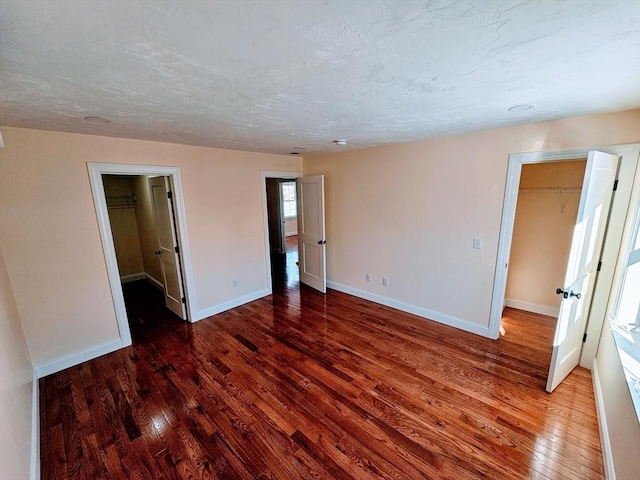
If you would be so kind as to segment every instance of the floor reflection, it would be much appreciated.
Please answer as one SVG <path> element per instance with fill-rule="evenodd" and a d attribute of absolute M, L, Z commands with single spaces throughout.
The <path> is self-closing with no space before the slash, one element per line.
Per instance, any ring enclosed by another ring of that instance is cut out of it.
<path fill-rule="evenodd" d="M 283 290 L 297 287 L 299 284 L 298 255 L 298 237 L 294 235 L 286 238 L 286 254 L 271 254 L 272 283 L 274 292 L 282 293 Z"/>
<path fill-rule="evenodd" d="M 191 334 L 189 323 L 182 320 L 174 313 L 165 306 L 164 295 L 162 291 L 146 280 L 133 281 L 123 285 L 123 293 L 133 342 L 143 342 L 156 331 L 166 328 L 170 328 L 178 333 L 183 339 L 188 341 Z"/>

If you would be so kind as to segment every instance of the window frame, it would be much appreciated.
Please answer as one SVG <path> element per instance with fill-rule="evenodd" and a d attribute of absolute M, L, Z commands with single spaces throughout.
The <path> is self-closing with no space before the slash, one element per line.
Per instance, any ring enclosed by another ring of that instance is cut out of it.
<path fill-rule="evenodd" d="M 283 216 L 284 220 L 292 220 L 297 218 L 297 186 L 295 181 L 284 181 L 280 183 L 281 195 L 282 208 Z M 293 200 L 285 200 L 285 186 L 290 186 L 288 185 L 292 185 L 294 190 L 294 196 Z M 295 207 L 295 215 L 287 215 L 285 205 L 292 202 Z"/>

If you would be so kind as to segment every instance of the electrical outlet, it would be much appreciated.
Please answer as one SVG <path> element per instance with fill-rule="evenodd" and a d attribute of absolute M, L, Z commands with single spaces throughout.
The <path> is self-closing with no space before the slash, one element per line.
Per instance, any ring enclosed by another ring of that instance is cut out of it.
<path fill-rule="evenodd" d="M 371 273 L 366 273 L 365 278 L 367 282 L 371 282 L 372 278 Z"/>
<path fill-rule="evenodd" d="M 235 287 L 233 288 L 237 287 L 238 283 L 236 279 L 233 279 L 232 282 L 232 287 Z"/>
<path fill-rule="evenodd" d="M 383 286 L 388 286 L 389 284 L 389 279 L 388 277 L 384 277 L 383 276 L 382 281 Z"/>

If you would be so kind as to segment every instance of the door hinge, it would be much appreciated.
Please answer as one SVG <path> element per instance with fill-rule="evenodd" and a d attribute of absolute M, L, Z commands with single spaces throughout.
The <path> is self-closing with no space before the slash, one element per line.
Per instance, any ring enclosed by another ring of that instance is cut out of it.
<path fill-rule="evenodd" d="M 186 297 L 182 297 L 181 300 L 183 304 L 186 304 Z"/>
<path fill-rule="evenodd" d="M 598 263 L 597 270 L 598 272 L 601 271 L 602 265 L 602 261 L 599 261 Z"/>
<path fill-rule="evenodd" d="M 617 191 L 618 185 L 618 180 L 617 178 L 614 182 L 613 189 L 613 191 Z"/>
<path fill-rule="evenodd" d="M 172 199 L 173 198 L 172 193 L 172 191 L 168 191 L 167 193 L 167 197 L 168 199 Z"/>
<path fill-rule="evenodd" d="M 586 342 L 587 338 L 587 333 L 584 333 L 583 338 L 583 343 Z"/>
<path fill-rule="evenodd" d="M 175 246 L 174 249 L 175 253 L 177 254 L 181 253 L 180 252 L 179 246 Z"/>

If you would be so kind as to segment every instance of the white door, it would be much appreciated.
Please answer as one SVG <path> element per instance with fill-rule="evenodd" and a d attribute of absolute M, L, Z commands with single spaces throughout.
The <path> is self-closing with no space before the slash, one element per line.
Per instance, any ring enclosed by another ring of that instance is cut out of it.
<path fill-rule="evenodd" d="M 149 180 L 157 232 L 159 249 L 155 252 L 160 258 L 164 287 L 165 300 L 166 306 L 182 319 L 186 319 L 185 305 L 183 301 L 184 296 L 180 265 L 179 250 L 177 241 L 172 201 L 170 191 L 169 177 L 154 177 Z"/>
<path fill-rule="evenodd" d="M 603 241 L 608 219 L 619 157 L 615 155 L 592 151 L 588 156 L 580 203 L 574 231 L 564 285 L 555 291 L 563 296 L 554 340 L 552 358 L 546 388 L 548 392 L 553 391 L 572 370 L 578 365 L 583 343 L 583 337 L 590 308 Z"/>
<path fill-rule="evenodd" d="M 324 204 L 324 175 L 301 177 L 297 179 L 298 227 L 299 271 L 301 282 L 326 294 L 326 250 Z"/>

